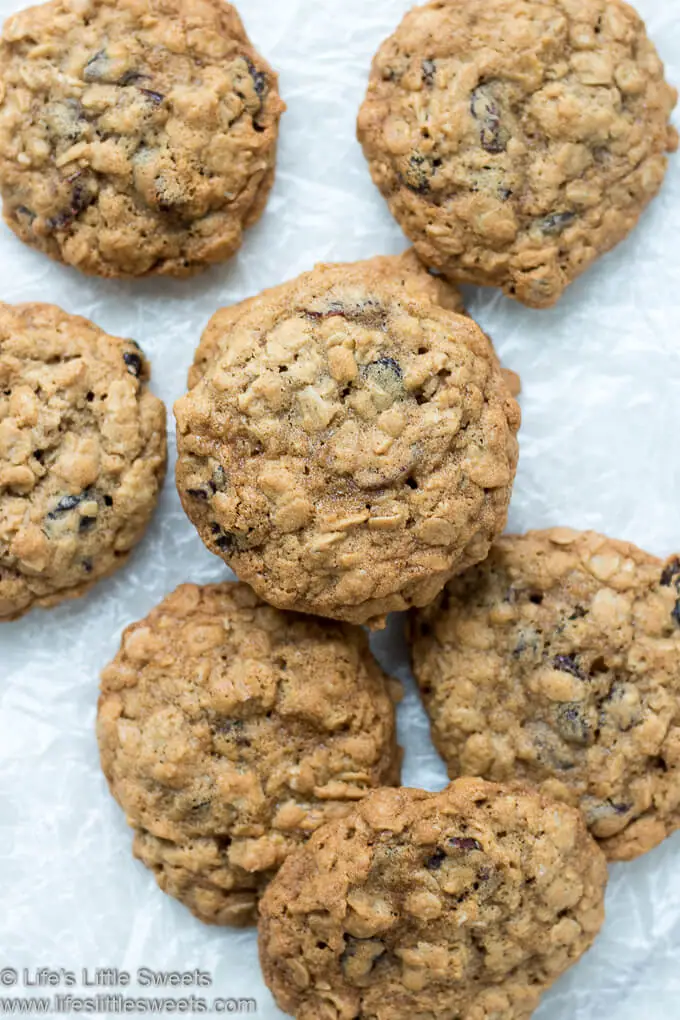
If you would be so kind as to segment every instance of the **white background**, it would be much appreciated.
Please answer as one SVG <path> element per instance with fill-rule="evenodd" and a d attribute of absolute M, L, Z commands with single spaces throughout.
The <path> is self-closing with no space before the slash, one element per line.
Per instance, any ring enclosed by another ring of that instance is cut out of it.
<path fill-rule="evenodd" d="M 260 979 L 255 934 L 203 927 L 183 907 L 158 891 L 152 875 L 130 857 L 130 833 L 99 772 L 94 727 L 98 674 L 118 646 L 121 630 L 182 581 L 214 581 L 227 576 L 224 566 L 206 551 L 179 507 L 171 469 L 161 505 L 148 536 L 126 567 L 83 600 L 0 627 L 0 965 L 187 969 L 199 967 L 214 973 L 213 995 L 257 997 L 260 1018 L 281 1017 Z M 514 530 L 553 525 L 593 527 L 665 555 L 680 548 L 680 242 L 680 158 L 674 159 L 663 192 L 632 237 L 575 284 L 554 311 L 524 310 L 489 290 L 468 293 L 470 311 L 493 336 L 504 363 L 522 374 L 521 460 L 509 521 Z M 249 233 L 239 257 L 190 281 L 117 282 L 89 279 L 25 248 L 0 226 L 0 299 L 13 302 L 43 300 L 89 317 L 111 333 L 135 338 L 151 358 L 154 389 L 169 405 L 183 392 L 187 368 L 202 330 L 215 310 L 308 269 L 317 261 L 350 260 L 401 250 L 406 244 L 371 180 L 354 136 L 355 116 L 363 95 L 372 54 L 409 6 L 409 0 L 242 0 L 241 12 L 253 42 L 278 71 L 288 111 L 283 117 L 277 182 L 263 221 Z M 678 1020 L 680 1010 L 680 835 L 634 864 L 614 867 L 607 899 L 608 919 L 596 947 L 543 1001 L 540 1020 Z M 407 784 L 438 788 L 446 781 L 443 767 L 429 744 L 425 720 L 411 688 L 400 710 Z M 680 12 L 678 0 L 636 0 L 674 82 L 680 85 Z M 395 629 L 374 639 L 377 652 L 402 677 L 408 676 Z M 21 7 L 21 0 L 0 0 L 1 18 Z"/>

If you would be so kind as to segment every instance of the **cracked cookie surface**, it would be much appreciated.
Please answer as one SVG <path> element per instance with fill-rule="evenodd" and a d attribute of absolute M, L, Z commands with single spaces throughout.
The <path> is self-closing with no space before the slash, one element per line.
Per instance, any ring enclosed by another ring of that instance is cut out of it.
<path fill-rule="evenodd" d="M 125 630 L 119 654 L 103 672 L 98 717 L 98 734 L 103 770 L 135 833 L 134 852 L 155 874 L 161 889 L 183 901 L 202 921 L 240 926 L 255 922 L 259 895 L 287 854 L 324 821 L 341 816 L 372 787 L 399 781 L 399 752 L 396 744 L 394 710 L 386 677 L 373 658 L 361 629 L 282 612 L 262 603 L 247 585 L 227 583 L 207 586 L 182 585 L 144 619 Z"/>
<path fill-rule="evenodd" d="M 251 46 L 235 9 L 221 0 L 55 0 L 7 19 L 0 45 L 0 181 L 6 222 L 23 241 L 85 272 L 106 276 L 137 276 L 155 273 L 181 276 L 232 256 L 241 244 L 243 229 L 260 217 L 273 181 L 278 121 L 284 107 L 277 93 L 277 77 Z"/>
<path fill-rule="evenodd" d="M 460 779 L 438 794 L 410 789 L 382 790 L 368 795 L 351 816 L 321 828 L 308 843 L 288 859 L 261 901 L 260 956 L 265 978 L 280 1007 L 301 1020 L 401 1020 L 405 1017 L 526 1020 L 537 1006 L 540 994 L 584 953 L 603 922 L 603 893 L 607 878 L 605 861 L 576 810 L 550 801 L 534 791 L 507 788 L 475 779 Z"/>
<path fill-rule="evenodd" d="M 408 13 L 393 36 L 384 43 L 374 59 L 368 92 L 359 114 L 358 133 L 375 182 L 422 259 L 457 280 L 498 287 L 529 306 L 553 305 L 567 286 L 599 256 L 619 243 L 634 227 L 643 209 L 659 190 L 666 170 L 666 153 L 677 149 L 677 133 L 669 121 L 678 93 L 664 81 L 664 68 L 637 12 L 620 0 L 437 0 Z"/>
<path fill-rule="evenodd" d="M 418 267 L 413 254 L 352 264 L 323 266 L 238 307 L 219 311 L 206 330 L 191 378 L 199 383 L 174 406 L 178 425 L 177 483 L 183 506 L 205 542 L 265 599 L 276 606 L 379 626 L 388 612 L 428 603 L 452 574 L 483 558 L 504 524 L 517 462 L 518 405 L 510 395 L 491 344 L 475 323 L 437 302 L 458 303 L 457 293 Z"/>
<path fill-rule="evenodd" d="M 16 618 L 34 606 L 51 606 L 64 599 L 81 595 L 96 581 L 120 567 L 142 535 L 154 510 L 164 478 L 166 459 L 165 405 L 148 390 L 149 366 L 136 342 L 111 337 L 86 319 L 68 314 L 55 306 L 40 304 L 0 305 L 0 620 Z"/>
<path fill-rule="evenodd" d="M 501 538 L 492 548 L 489 558 L 449 584 L 436 604 L 412 616 L 413 666 L 432 725 L 432 736 L 453 777 L 465 773 L 500 781 L 516 778 L 540 787 L 546 794 L 580 807 L 591 831 L 610 860 L 629 860 L 650 849 L 680 826 L 680 560 L 661 561 L 634 546 L 593 533 L 560 528 Z"/>

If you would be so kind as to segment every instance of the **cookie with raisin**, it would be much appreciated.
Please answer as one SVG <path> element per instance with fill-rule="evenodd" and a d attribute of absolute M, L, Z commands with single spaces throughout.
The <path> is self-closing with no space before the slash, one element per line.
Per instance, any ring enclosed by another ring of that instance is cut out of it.
<path fill-rule="evenodd" d="M 607 877 L 605 859 L 576 810 L 528 789 L 504 787 L 477 779 L 460 779 L 438 794 L 412 789 L 381 790 L 369 794 L 350 816 L 319 828 L 309 842 L 287 860 L 261 901 L 260 956 L 265 978 L 280 1008 L 301 1020 L 401 1020 L 405 1017 L 528 1019 L 544 991 L 589 948 L 603 921 L 603 895 Z"/>
<path fill-rule="evenodd" d="M 87 320 L 46 304 L 0 305 L 0 620 L 14 619 L 35 606 L 47 607 L 84 593 L 97 581 L 122 566 L 148 525 L 163 485 L 166 463 L 166 416 L 164 404 L 149 389 L 150 366 L 136 342 L 112 337 Z"/>
<path fill-rule="evenodd" d="M 227 583 L 207 586 L 181 585 L 144 619 L 125 630 L 118 655 L 103 673 L 97 725 L 102 765 L 111 789 L 135 832 L 134 853 L 154 873 L 160 887 L 207 923 L 241 926 L 255 922 L 259 897 L 283 860 L 323 822 L 344 815 L 373 787 L 398 782 L 400 755 L 396 744 L 394 706 L 389 682 L 373 658 L 361 629 L 282 612 L 262 603 L 247 585 Z"/>
<path fill-rule="evenodd" d="M 191 391 L 176 403 L 178 446 L 177 483 L 183 506 L 209 549 L 222 557 L 260 596 L 278 607 L 381 627 L 387 613 L 430 602 L 450 576 L 483 558 L 504 525 L 517 463 L 518 405 L 511 396 L 491 342 L 471 319 L 451 310 L 459 300 L 443 281 L 426 273 L 410 256 L 322 266 L 241 305 L 216 313 L 197 352 Z"/>
<path fill-rule="evenodd" d="M 456 280 L 498 287 L 528 306 L 543 307 L 555 304 L 567 286 L 600 256 L 625 239 L 663 183 L 668 154 L 677 148 L 678 134 L 669 122 L 678 94 L 664 79 L 664 68 L 637 12 L 620 0 L 434 0 L 411 11 L 376 54 L 357 130 L 374 180 L 423 261 Z"/>
<path fill-rule="evenodd" d="M 433 738 L 452 775 L 471 774 L 502 782 L 516 779 L 539 786 L 546 794 L 580 808 L 591 831 L 610 860 L 629 860 L 651 849 L 680 826 L 680 562 L 675 556 L 665 563 L 633 545 L 593 533 L 559 528 L 501 537 L 486 560 L 450 583 L 435 604 L 413 615 L 411 625 L 413 668 L 431 721 Z"/>
<path fill-rule="evenodd" d="M 84 272 L 107 277 L 136 277 L 151 274 L 183 276 L 232 256 L 241 245 L 244 229 L 261 217 L 274 177 L 278 122 L 284 107 L 278 95 L 276 74 L 252 47 L 235 8 L 222 0 L 61 0 L 53 0 L 8 18 L 0 42 L 0 182 L 6 222 L 23 241 Z"/>

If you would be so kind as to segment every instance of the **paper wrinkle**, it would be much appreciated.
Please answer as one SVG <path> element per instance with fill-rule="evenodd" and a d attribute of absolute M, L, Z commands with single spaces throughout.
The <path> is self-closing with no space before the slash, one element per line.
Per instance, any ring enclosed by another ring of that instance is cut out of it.
<path fill-rule="evenodd" d="M 206 551 L 179 505 L 173 482 L 174 440 L 168 481 L 150 532 L 126 567 L 84 599 L 0 627 L 0 963 L 29 966 L 201 969 L 213 972 L 212 994 L 257 997 L 259 1018 L 281 1018 L 261 980 L 254 933 L 207 928 L 158 889 L 152 875 L 131 857 L 131 834 L 100 773 L 94 727 L 99 672 L 116 651 L 123 627 L 144 614 L 179 583 L 215 581 L 230 576 L 221 562 Z M 555 309 L 542 312 L 521 308 L 493 291 L 466 291 L 471 312 L 494 339 L 504 363 L 521 374 L 523 420 L 520 466 L 509 519 L 512 530 L 555 525 L 595 528 L 664 556 L 680 548 L 680 398 L 680 262 L 677 257 L 680 222 L 680 158 L 674 159 L 663 192 L 632 237 L 575 283 Z M 170 406 L 182 392 L 194 348 L 213 311 L 328 260 L 353 260 L 403 250 L 404 239 L 371 181 L 353 131 L 372 55 L 409 6 L 408 0 L 242 0 L 242 15 L 255 45 L 279 72 L 288 111 L 282 119 L 277 182 L 264 219 L 250 231 L 239 257 L 192 280 L 119 282 L 86 278 L 22 246 L 5 227 L 0 229 L 1 299 L 8 301 L 52 301 L 118 335 L 135 337 L 151 360 L 153 389 Z M 593 950 L 544 998 L 539 1020 L 677 1020 L 680 1009 L 680 835 L 640 860 L 612 868 L 605 929 Z M 407 683 L 399 711 L 406 784 L 436 789 L 445 783 L 445 771 L 429 740 L 426 719 L 412 687 L 398 622 L 372 640 L 384 664 Z M 674 83 L 680 85 L 680 10 L 667 0 L 636 0 Z M 0 0 L 0 18 L 22 7 L 21 0 Z"/>

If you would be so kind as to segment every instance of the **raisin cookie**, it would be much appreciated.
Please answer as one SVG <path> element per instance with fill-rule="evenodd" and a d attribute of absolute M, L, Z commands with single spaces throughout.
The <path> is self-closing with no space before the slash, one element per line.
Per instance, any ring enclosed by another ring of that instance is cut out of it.
<path fill-rule="evenodd" d="M 516 778 L 539 786 L 546 794 L 582 808 L 588 826 L 610 860 L 629 860 L 652 848 L 680 825 L 680 559 L 663 562 L 633 546 L 594 533 L 562 528 L 504 537 L 495 544 L 487 560 L 448 585 L 437 604 L 412 616 L 413 666 L 432 724 L 433 738 L 453 777 L 465 773 L 500 781 Z"/>
<path fill-rule="evenodd" d="M 410 789 L 371 792 L 349 817 L 323 826 L 299 852 L 291 855 L 261 901 L 260 954 L 265 978 L 280 1007 L 301 1020 L 401 1020 L 405 1017 L 478 1020 L 525 1020 L 536 1007 L 541 993 L 589 947 L 603 922 L 603 895 L 607 877 L 605 860 L 576 811 L 529 790 L 507 788 L 475 779 L 460 779 L 439 794 Z"/>
<path fill-rule="evenodd" d="M 452 574 L 483 558 L 505 521 L 517 460 L 518 406 L 509 393 L 491 343 L 473 321 L 438 303 L 458 299 L 408 257 L 320 267 L 243 305 L 216 313 L 199 348 L 195 373 L 204 377 L 175 406 L 178 428 L 177 483 L 184 508 L 205 542 L 266 600 L 277 606 L 380 627 L 388 612 L 428 603 Z"/>
<path fill-rule="evenodd" d="M 0 182 L 7 224 L 25 242 L 85 272 L 110 277 L 161 274 L 181 276 L 232 256 L 241 244 L 243 229 L 260 217 L 273 182 L 278 122 L 284 107 L 277 93 L 277 77 L 251 46 L 235 9 L 221 0 L 54 0 L 8 18 L 0 45 Z"/>
<path fill-rule="evenodd" d="M 160 887 L 186 904 L 200 920 L 238 926 L 255 922 L 260 893 L 288 853 L 324 821 L 342 816 L 371 788 L 398 781 L 399 763 L 393 703 L 385 676 L 373 658 L 361 629 L 281 612 L 261 602 L 247 585 L 229 583 L 201 587 L 183 584 L 143 620 L 126 629 L 119 654 L 103 673 L 97 725 L 102 764 L 112 792 L 135 830 L 134 852 L 155 874 Z"/>
<path fill-rule="evenodd" d="M 135 341 L 112 338 L 86 319 L 68 314 L 55 306 L 40 304 L 0 305 L 0 620 L 14 619 L 34 606 L 51 606 L 64 599 L 82 595 L 93 583 L 121 566 L 147 526 L 162 487 L 166 462 L 165 405 L 148 390 L 149 366 Z"/>
<path fill-rule="evenodd" d="M 553 305 L 570 282 L 629 233 L 662 184 L 667 165 L 666 152 L 677 149 L 677 133 L 668 121 L 678 95 L 664 80 L 664 69 L 637 13 L 621 0 L 437 0 L 412 10 L 375 56 L 367 96 L 359 114 L 358 132 L 374 180 L 422 259 L 455 279 L 499 287 L 530 307 Z"/>

